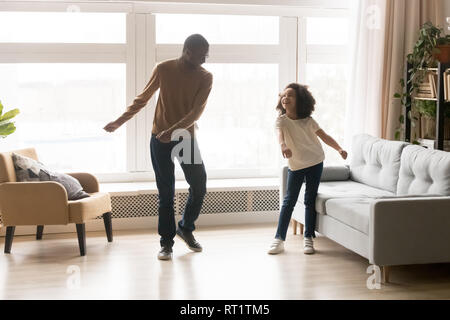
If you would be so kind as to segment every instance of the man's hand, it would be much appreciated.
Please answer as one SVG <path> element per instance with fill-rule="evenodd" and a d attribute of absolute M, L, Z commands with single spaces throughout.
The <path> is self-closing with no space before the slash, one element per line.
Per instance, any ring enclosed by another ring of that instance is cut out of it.
<path fill-rule="evenodd" d="M 344 160 L 347 159 L 348 154 L 345 150 L 341 149 L 338 151 L 341 156 Z"/>
<path fill-rule="evenodd" d="M 172 140 L 171 139 L 172 132 L 167 130 L 163 130 L 163 131 L 159 133 L 156 137 L 159 140 L 164 143 L 168 143 Z"/>
<path fill-rule="evenodd" d="M 103 128 L 103 129 L 108 132 L 113 132 L 120 127 L 120 124 L 118 124 L 114 121 L 113 121 L 109 123 Z"/>
<path fill-rule="evenodd" d="M 292 151 L 286 146 L 287 145 L 283 143 L 282 145 L 281 143 L 281 148 L 282 154 L 284 158 L 288 158 L 292 157 Z"/>

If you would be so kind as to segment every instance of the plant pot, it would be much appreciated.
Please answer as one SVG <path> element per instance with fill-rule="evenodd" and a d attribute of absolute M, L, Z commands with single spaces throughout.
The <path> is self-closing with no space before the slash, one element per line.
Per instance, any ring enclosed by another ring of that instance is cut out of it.
<path fill-rule="evenodd" d="M 444 44 L 440 45 L 437 45 L 436 48 L 437 50 L 438 48 L 439 52 L 436 52 L 434 55 L 435 58 L 442 63 L 450 63 L 450 44 Z"/>
<path fill-rule="evenodd" d="M 435 118 L 432 118 L 427 116 L 421 115 L 420 121 L 421 121 L 420 129 L 422 139 L 436 139 L 436 123 Z M 444 121 L 444 140 L 450 140 L 450 118 L 446 118 Z"/>

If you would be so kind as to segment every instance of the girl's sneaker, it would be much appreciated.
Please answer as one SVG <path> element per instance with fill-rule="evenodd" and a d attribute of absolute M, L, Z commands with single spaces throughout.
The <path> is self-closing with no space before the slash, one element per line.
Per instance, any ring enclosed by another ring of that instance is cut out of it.
<path fill-rule="evenodd" d="M 305 237 L 304 240 L 304 254 L 313 254 L 315 251 L 313 245 L 313 241 L 312 237 Z"/>
<path fill-rule="evenodd" d="M 284 250 L 284 241 L 280 239 L 274 239 L 268 251 L 268 254 L 278 254 L 283 252 Z"/>

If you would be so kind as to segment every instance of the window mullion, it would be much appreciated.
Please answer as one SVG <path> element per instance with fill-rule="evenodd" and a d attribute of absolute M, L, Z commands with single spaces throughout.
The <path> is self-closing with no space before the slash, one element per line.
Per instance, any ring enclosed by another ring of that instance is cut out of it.
<path fill-rule="evenodd" d="M 284 88 L 287 84 L 296 81 L 297 49 L 297 18 L 287 17 L 280 18 L 280 26 L 279 30 L 280 34 L 280 53 L 281 51 L 280 60 L 279 75 L 280 89 Z"/>
<path fill-rule="evenodd" d="M 145 22 L 146 26 L 146 44 L 145 48 L 146 64 L 145 71 L 146 69 L 146 80 L 150 79 L 153 70 L 156 65 L 156 45 L 155 22 L 155 16 L 151 14 L 146 14 L 146 18 Z M 144 167 L 145 171 L 152 171 L 152 166 L 149 147 L 149 140 L 152 133 L 153 121 L 157 98 L 157 94 L 155 94 L 150 100 L 147 107 L 145 108 L 146 126 L 146 133 L 147 143 L 145 144 L 146 148 L 146 153 Z"/>
<path fill-rule="evenodd" d="M 297 77 L 297 81 L 301 83 L 306 83 L 306 74 L 307 54 L 306 37 L 307 33 L 306 26 L 306 17 L 298 17 L 298 30 L 297 43 L 298 57 L 297 61 L 298 65 L 297 69 L 298 71 Z"/>
<path fill-rule="evenodd" d="M 132 103 L 136 95 L 136 80 L 135 76 L 136 64 L 136 50 L 135 45 L 136 41 L 135 22 L 136 15 L 130 12 L 127 16 L 127 52 L 126 75 L 126 95 L 127 105 Z M 127 171 L 129 172 L 136 171 L 136 119 L 135 117 L 126 122 L 127 141 L 126 145 Z"/>

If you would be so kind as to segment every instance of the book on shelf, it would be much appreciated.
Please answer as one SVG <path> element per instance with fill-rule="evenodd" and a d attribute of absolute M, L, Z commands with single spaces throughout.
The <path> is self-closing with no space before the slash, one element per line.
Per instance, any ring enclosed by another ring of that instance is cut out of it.
<path fill-rule="evenodd" d="M 445 101 L 449 101 L 450 99 L 450 72 L 448 69 L 444 74 L 444 99 Z"/>
<path fill-rule="evenodd" d="M 428 74 L 429 84 L 431 91 L 432 98 L 436 98 L 437 96 L 437 74 L 433 73 L 434 72 L 429 72 Z"/>
<path fill-rule="evenodd" d="M 436 98 L 436 92 L 437 75 L 436 73 L 432 71 L 428 71 L 422 82 L 419 85 L 417 89 L 417 93 L 416 97 L 420 98 L 424 98 L 431 99 Z"/>

